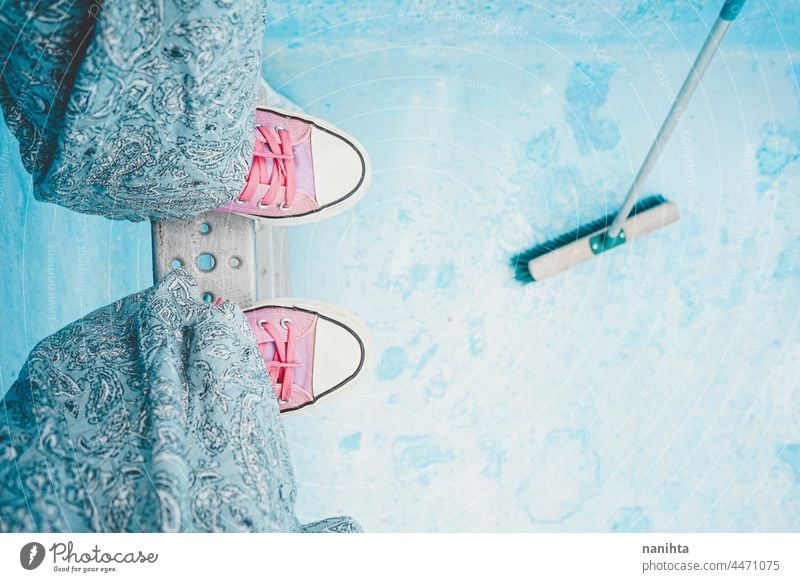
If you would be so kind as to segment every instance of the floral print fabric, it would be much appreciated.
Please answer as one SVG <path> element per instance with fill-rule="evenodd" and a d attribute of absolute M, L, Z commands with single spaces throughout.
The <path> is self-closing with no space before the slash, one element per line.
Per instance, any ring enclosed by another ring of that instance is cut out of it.
<path fill-rule="evenodd" d="M 230 301 L 216 306 L 203 302 L 193 279 L 183 270 L 171 273 L 161 284 L 101 309 L 73 323 L 38 344 L 0 408 L 0 531 L 78 532 L 359 531 L 358 525 L 345 516 L 301 526 L 294 513 L 296 487 L 273 387 L 242 311 Z"/>
<path fill-rule="evenodd" d="M 6 122 L 19 141 L 23 163 L 32 175 L 36 199 L 52 202 L 80 212 L 131 220 L 186 218 L 230 202 L 241 189 L 249 169 L 266 0 L 138 0 L 126 2 L 103 2 L 99 0 L 4 0 L 0 14 L 0 101 Z"/>

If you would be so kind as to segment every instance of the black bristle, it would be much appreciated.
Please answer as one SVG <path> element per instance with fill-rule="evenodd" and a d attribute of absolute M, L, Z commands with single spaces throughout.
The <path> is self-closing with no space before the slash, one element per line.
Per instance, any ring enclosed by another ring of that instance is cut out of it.
<path fill-rule="evenodd" d="M 535 282 L 528 267 L 529 262 L 534 259 L 592 234 L 609 226 L 617 214 L 611 213 L 550 240 L 518 253 L 512 256 L 510 263 L 515 272 L 515 279 L 523 283 Z M 635 204 L 628 217 L 631 217 L 665 203 L 666 199 L 660 195 L 654 195 L 640 200 Z"/>

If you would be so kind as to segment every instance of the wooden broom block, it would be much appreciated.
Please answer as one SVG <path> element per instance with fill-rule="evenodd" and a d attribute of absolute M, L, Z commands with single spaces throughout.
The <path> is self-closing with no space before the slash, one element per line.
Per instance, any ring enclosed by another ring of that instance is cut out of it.
<path fill-rule="evenodd" d="M 593 233 L 530 261 L 528 267 L 535 281 L 539 281 L 560 273 L 575 265 L 582 263 L 596 256 L 590 247 L 590 238 L 607 230 L 603 228 Z M 671 202 L 665 203 L 633 216 L 623 223 L 623 231 L 625 235 L 626 241 L 636 240 L 679 219 L 679 211 L 677 205 Z"/>

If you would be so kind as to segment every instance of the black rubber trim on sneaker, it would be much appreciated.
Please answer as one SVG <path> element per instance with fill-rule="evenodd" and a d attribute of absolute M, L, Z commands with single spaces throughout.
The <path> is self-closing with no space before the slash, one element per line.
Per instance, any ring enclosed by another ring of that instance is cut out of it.
<path fill-rule="evenodd" d="M 324 127 L 320 126 L 308 117 L 301 115 L 294 115 L 283 110 L 278 110 L 267 107 L 258 107 L 255 109 L 272 113 L 284 117 L 295 119 L 312 125 L 316 128 L 345 141 L 358 155 L 361 162 L 362 170 L 361 176 L 356 186 L 347 194 L 333 202 L 324 205 L 304 213 L 284 216 L 270 216 L 268 220 L 273 221 L 295 219 L 311 215 L 336 206 L 342 203 L 354 195 L 363 185 L 366 178 L 366 170 L 367 166 L 365 158 L 359 148 L 349 139 Z"/>
<path fill-rule="evenodd" d="M 291 308 L 303 312 L 313 314 L 320 318 L 333 323 L 347 330 L 352 336 L 356 338 L 360 348 L 361 354 L 360 360 L 357 367 L 352 374 L 347 377 L 338 384 L 323 394 L 319 396 L 314 395 L 312 400 L 297 407 L 281 410 L 280 414 L 292 413 L 303 409 L 313 405 L 319 401 L 328 397 L 340 389 L 345 387 L 358 376 L 365 364 L 367 355 L 366 351 L 366 347 L 362 338 L 356 331 L 344 323 L 323 314 L 314 310 L 293 305 Z M 275 305 L 263 304 L 257 308 L 287 308 L 287 305 Z"/>

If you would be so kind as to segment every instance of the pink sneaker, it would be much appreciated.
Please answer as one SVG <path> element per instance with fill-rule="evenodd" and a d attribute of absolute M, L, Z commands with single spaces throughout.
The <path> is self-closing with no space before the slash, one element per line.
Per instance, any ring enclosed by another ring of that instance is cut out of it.
<path fill-rule="evenodd" d="M 275 299 L 245 312 L 245 316 L 253 331 L 267 370 L 271 376 L 282 413 L 292 413 L 302 410 L 355 384 L 365 368 L 369 350 L 367 346 L 368 335 L 361 323 L 351 315 L 331 306 L 293 299 Z"/>
<path fill-rule="evenodd" d="M 257 108 L 256 116 L 254 155 L 244 188 L 238 197 L 218 210 L 272 221 L 284 225 L 308 223 L 330 217 L 345 210 L 357 202 L 367 190 L 371 179 L 371 164 L 366 151 L 356 140 L 333 126 L 311 116 L 266 108 Z"/>

